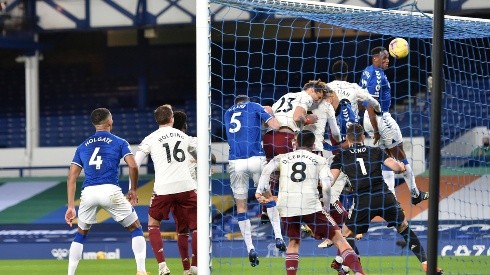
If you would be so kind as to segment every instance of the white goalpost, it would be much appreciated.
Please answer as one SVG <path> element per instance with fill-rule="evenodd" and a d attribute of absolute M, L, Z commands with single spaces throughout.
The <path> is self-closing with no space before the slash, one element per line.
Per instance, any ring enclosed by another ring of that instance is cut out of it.
<path fill-rule="evenodd" d="M 210 66 L 210 44 L 209 5 L 209 1 L 196 1 L 196 76 L 197 74 L 196 85 L 197 89 L 196 93 L 197 109 L 197 124 L 198 150 L 197 158 L 198 206 L 198 264 L 198 273 L 206 275 L 211 273 L 211 240 L 210 229 L 211 225 L 210 208 L 210 134 Z"/>

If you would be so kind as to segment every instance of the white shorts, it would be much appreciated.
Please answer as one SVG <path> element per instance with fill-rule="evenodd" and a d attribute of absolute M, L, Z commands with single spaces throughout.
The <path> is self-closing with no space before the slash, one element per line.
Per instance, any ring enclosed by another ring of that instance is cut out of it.
<path fill-rule="evenodd" d="M 254 186 L 257 186 L 262 170 L 262 168 L 266 165 L 267 161 L 265 156 L 256 156 L 246 159 L 229 160 L 229 170 L 230 174 L 231 188 L 233 192 L 235 198 L 240 199 L 248 199 L 249 181 L 251 176 L 254 182 Z"/>
<path fill-rule="evenodd" d="M 383 115 L 375 117 L 377 120 L 379 133 L 381 137 L 378 143 L 380 148 L 385 149 L 390 149 L 398 145 L 403 142 L 402 134 L 398 125 L 396 121 L 392 118 L 390 113 L 383 113 Z M 374 130 L 370 121 L 369 118 L 368 112 L 364 112 L 364 128 L 371 138 L 374 134 Z"/>
<path fill-rule="evenodd" d="M 113 184 L 102 184 L 104 185 L 89 186 L 83 189 L 81 193 L 80 204 L 78 211 L 78 220 L 89 227 L 81 229 L 86 229 L 90 228 L 90 225 L 97 223 L 96 217 L 98 210 L 103 209 L 110 213 L 113 219 L 125 227 L 127 227 L 136 221 L 138 218 L 133 209 L 133 208 L 122 192 L 120 187 Z M 130 216 L 133 216 L 127 220 L 126 218 Z"/>

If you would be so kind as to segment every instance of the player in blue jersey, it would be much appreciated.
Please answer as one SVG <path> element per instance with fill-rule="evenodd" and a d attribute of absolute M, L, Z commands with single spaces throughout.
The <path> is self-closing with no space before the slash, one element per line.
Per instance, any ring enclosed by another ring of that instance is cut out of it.
<path fill-rule="evenodd" d="M 272 128 L 276 130 L 281 126 L 278 120 L 265 110 L 265 108 L 259 104 L 250 101 L 248 97 L 244 95 L 238 95 L 235 99 L 235 104 L 226 111 L 224 117 L 228 143 L 230 147 L 229 152 L 229 166 L 231 186 L 236 205 L 238 223 L 248 251 L 251 265 L 255 266 L 259 264 L 258 256 L 252 241 L 250 220 L 247 216 L 247 205 L 249 185 L 249 180 L 251 176 L 256 186 L 263 168 L 266 164 L 266 159 L 262 144 L 262 123 L 265 122 Z M 276 241 L 276 247 L 285 252 L 286 247 L 281 234 L 280 221 L 279 215 L 274 201 L 270 201 L 267 205 L 267 212 L 273 228 Z"/>
<path fill-rule="evenodd" d="M 142 227 L 137 215 L 132 206 L 137 205 L 138 199 L 136 191 L 138 179 L 138 168 L 130 147 L 127 141 L 111 133 L 113 122 L 112 116 L 109 110 L 105 108 L 97 108 L 91 114 L 91 121 L 97 131 L 77 147 L 74 157 L 71 163 L 67 181 L 68 208 L 65 214 L 65 221 L 71 226 L 77 215 L 75 208 L 75 201 L 76 181 L 83 168 L 85 175 L 85 179 L 83 183 L 78 214 L 78 230 L 70 247 L 69 256 L 68 275 L 74 275 L 79 262 L 82 257 L 83 245 L 92 224 L 97 223 L 96 218 L 97 211 L 102 208 L 111 214 L 112 218 L 132 233 L 132 248 L 136 262 L 137 270 L 137 275 L 147 275 L 145 266 L 146 254 L 146 242 L 143 236 Z M 118 183 L 119 177 L 119 165 L 121 158 L 127 163 L 129 170 L 129 175 L 132 185 L 125 198 Z"/>
<path fill-rule="evenodd" d="M 417 204 L 429 198 L 429 192 L 420 192 L 416 185 L 414 173 L 408 161 L 403 146 L 403 138 L 399 127 L 395 120 L 391 117 L 390 111 L 391 101 L 391 89 L 390 84 L 384 72 L 388 68 L 389 62 L 389 52 L 383 47 L 376 47 L 371 50 L 372 60 L 372 64 L 363 71 L 360 83 L 361 87 L 367 89 L 370 94 L 380 102 L 382 115 L 377 117 L 373 124 L 369 118 L 375 115 L 372 107 L 368 107 L 364 115 L 364 127 L 368 133 L 374 140 L 374 144 L 379 143 L 380 148 L 385 149 L 390 156 L 404 163 L 407 171 L 403 174 L 404 178 L 408 185 L 412 196 L 412 204 Z M 383 176 L 391 191 L 395 194 L 394 188 L 395 184 L 394 173 L 390 168 L 383 166 Z"/>

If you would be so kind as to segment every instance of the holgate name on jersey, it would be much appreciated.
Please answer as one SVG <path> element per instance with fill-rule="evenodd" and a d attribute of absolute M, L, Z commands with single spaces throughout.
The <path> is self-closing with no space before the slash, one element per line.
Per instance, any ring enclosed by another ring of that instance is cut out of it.
<path fill-rule="evenodd" d="M 286 164 L 288 160 L 292 160 L 291 161 L 302 158 L 305 158 L 311 161 L 315 164 L 318 164 L 318 161 L 315 159 L 316 155 L 310 156 L 308 156 L 304 154 L 289 154 L 287 160 L 282 160 L 282 163 L 285 164 Z"/>
<path fill-rule="evenodd" d="M 98 142 L 105 142 L 109 144 L 113 141 L 111 138 L 107 137 L 100 137 L 96 138 L 92 138 L 88 139 L 85 143 L 85 146 L 87 146 L 91 144 L 91 143 Z"/>
<path fill-rule="evenodd" d="M 177 138 L 184 139 L 184 136 L 179 133 L 167 133 L 167 134 L 159 138 L 158 139 L 159 142 L 163 142 L 165 139 L 170 138 L 176 137 Z"/>

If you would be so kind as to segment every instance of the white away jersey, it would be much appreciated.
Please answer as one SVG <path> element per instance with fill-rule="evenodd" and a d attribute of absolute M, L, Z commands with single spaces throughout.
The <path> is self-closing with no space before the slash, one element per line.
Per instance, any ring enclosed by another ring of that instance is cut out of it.
<path fill-rule="evenodd" d="M 289 153 L 276 156 L 266 167 L 270 165 L 278 168 L 280 172 L 279 185 L 279 190 L 277 204 L 278 211 L 281 217 L 288 217 L 312 214 L 323 210 L 319 198 L 318 185 L 319 179 L 323 179 L 328 178 L 329 169 L 326 159 L 309 151 L 300 149 Z"/>
<path fill-rule="evenodd" d="M 173 194 L 197 189 L 196 181 L 191 176 L 189 168 L 190 163 L 188 155 L 186 151 L 195 151 L 197 144 L 196 139 L 188 136 L 180 130 L 165 126 L 160 128 L 144 138 L 138 149 L 146 154 L 151 154 L 155 169 L 155 175 L 154 192 L 158 195 Z"/>
<path fill-rule="evenodd" d="M 318 119 L 316 123 L 305 125 L 304 128 L 305 130 L 309 130 L 314 133 L 315 137 L 315 141 L 314 150 L 317 151 L 323 151 L 324 147 L 323 148 L 324 136 L 327 122 L 332 123 L 331 126 L 332 128 L 333 124 L 337 124 L 336 120 L 335 111 L 332 105 L 324 100 L 319 101 L 321 102 L 314 102 L 310 109 L 313 114 L 317 115 Z"/>
<path fill-rule="evenodd" d="M 327 84 L 328 87 L 334 91 L 335 91 L 339 99 L 339 100 L 346 99 L 351 103 L 351 108 L 358 117 L 358 103 L 359 101 L 363 102 L 370 99 L 372 97 L 366 89 L 361 88 L 358 84 L 354 83 L 350 83 L 345 81 L 340 81 L 336 80 Z"/>
<path fill-rule="evenodd" d="M 274 113 L 275 118 L 280 122 L 281 126 L 286 126 L 290 128 L 295 132 L 300 130 L 293 118 L 294 110 L 299 106 L 304 108 L 307 112 L 313 103 L 313 98 L 305 91 L 295 93 L 288 93 L 284 95 L 276 102 L 272 105 L 272 109 Z"/>

